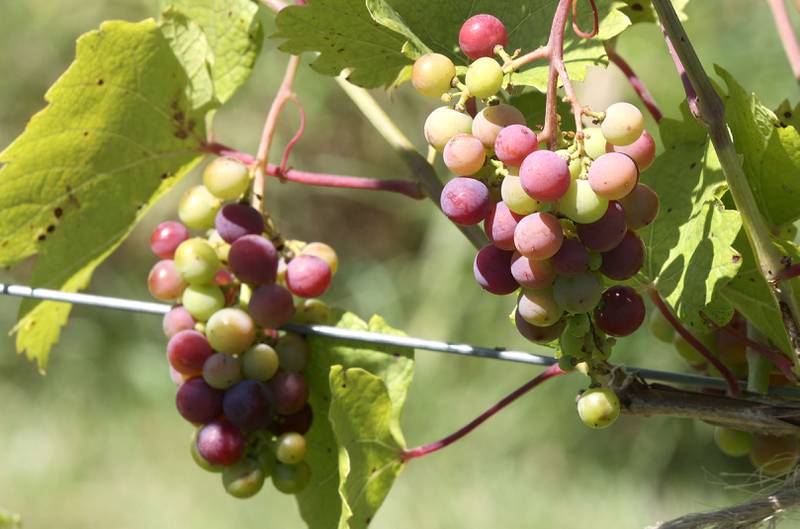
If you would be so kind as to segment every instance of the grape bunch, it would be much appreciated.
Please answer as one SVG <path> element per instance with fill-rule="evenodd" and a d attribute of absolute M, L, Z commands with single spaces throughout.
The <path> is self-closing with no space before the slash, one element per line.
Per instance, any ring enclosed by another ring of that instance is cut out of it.
<path fill-rule="evenodd" d="M 191 454 L 196 463 L 205 470 L 221 473 L 225 491 L 240 499 L 256 494 L 270 475 L 275 488 L 284 493 L 298 493 L 310 482 L 310 469 L 304 459 L 309 449 L 304 435 L 310 428 L 313 414 L 308 401 L 310 388 L 303 374 L 311 351 L 303 336 L 277 330 L 301 313 L 307 318 L 327 307 L 318 300 L 306 300 L 296 310 L 294 297 L 315 298 L 326 292 L 339 263 L 334 249 L 323 243 L 304 244 L 267 235 L 272 229 L 262 213 L 240 199 L 247 194 L 251 180 L 248 168 L 237 160 L 221 157 L 212 161 L 203 172 L 203 184 L 190 188 L 180 200 L 177 220 L 160 223 L 151 236 L 151 249 L 160 260 L 153 267 L 147 280 L 151 295 L 162 301 L 178 303 L 164 316 L 163 329 L 168 338 L 167 355 L 171 377 L 178 386 L 175 404 L 181 416 L 196 427 L 191 439 Z M 193 236 L 190 230 L 200 231 L 204 236 Z"/>
<path fill-rule="evenodd" d="M 495 295 L 519 294 L 513 318 L 521 335 L 537 344 L 559 341 L 561 367 L 568 370 L 585 361 L 591 365 L 606 361 L 615 338 L 632 334 L 645 318 L 645 304 L 634 288 L 620 283 L 633 278 L 644 264 L 645 248 L 636 231 L 650 224 L 660 211 L 656 193 L 638 178 L 655 160 L 655 141 L 645 129 L 642 113 L 628 102 L 614 103 L 583 133 L 562 133 L 555 151 L 544 148 L 522 113 L 515 106 L 499 102 L 506 75 L 495 55 L 503 55 L 508 36 L 501 20 L 482 13 L 466 20 L 459 34 L 460 50 L 472 61 L 461 81 L 450 58 L 435 52 L 419 57 L 412 68 L 412 84 L 422 95 L 458 103 L 435 109 L 424 122 L 424 137 L 442 155 L 445 166 L 456 176 L 444 185 L 440 206 L 447 217 L 461 226 L 482 223 L 490 243 L 478 251 L 473 264 L 475 279 L 482 288 Z M 591 427 L 604 427 L 615 420 L 619 405 L 610 389 L 597 388 L 585 393 L 579 405 L 579 414 Z M 465 111 L 464 102 L 475 98 L 486 104 L 474 117 Z"/>

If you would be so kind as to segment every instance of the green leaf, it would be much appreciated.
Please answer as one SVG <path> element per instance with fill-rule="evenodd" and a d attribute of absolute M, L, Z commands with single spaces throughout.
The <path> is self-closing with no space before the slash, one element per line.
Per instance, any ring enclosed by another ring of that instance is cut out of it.
<path fill-rule="evenodd" d="M 328 410 L 332 403 L 330 376 L 332 366 L 340 365 L 346 369 L 361 368 L 379 378 L 385 386 L 392 405 L 388 427 L 393 437 L 402 444 L 399 419 L 413 374 L 413 350 L 386 346 L 369 346 L 323 337 L 309 336 L 312 353 L 311 361 L 305 373 L 311 388 L 310 403 L 316 417 L 307 435 L 311 449 L 307 458 L 312 470 L 311 484 L 297 498 L 301 514 L 309 527 L 318 528 L 337 527 L 343 517 L 348 518 L 346 513 L 352 512 L 356 520 L 363 520 L 372 514 L 364 514 L 361 503 L 351 504 L 347 496 L 340 496 L 340 490 L 357 485 L 358 475 L 341 471 L 339 449 L 335 429 L 340 426 L 331 422 L 339 419 L 328 418 Z M 342 328 L 392 334 L 402 334 L 387 325 L 381 317 L 373 316 L 367 324 L 351 313 L 344 313 L 336 316 L 335 321 L 330 323 Z M 361 455 L 352 453 L 348 456 L 350 469 L 361 465 Z M 375 491 L 368 485 L 370 497 L 374 498 Z"/>
<path fill-rule="evenodd" d="M 404 466 L 398 455 L 405 447 L 405 443 L 396 426 L 395 408 L 382 379 L 361 368 L 345 369 L 338 365 L 332 367 L 330 373 L 331 402 L 329 416 L 339 448 L 339 463 L 340 477 L 339 492 L 342 499 L 342 512 L 338 527 L 342 529 L 366 528 Z"/>
<path fill-rule="evenodd" d="M 658 18 L 654 7 L 651 0 L 624 0 L 626 7 L 622 10 L 628 17 L 632 23 L 655 23 Z M 688 20 L 685 9 L 690 0 L 672 0 L 673 7 L 681 21 Z"/>
<path fill-rule="evenodd" d="M 800 103 L 796 104 L 793 108 L 788 100 L 784 100 L 775 111 L 777 117 L 780 121 L 782 125 L 780 126 L 791 126 L 796 129 L 800 129 Z"/>
<path fill-rule="evenodd" d="M 152 19 L 138 23 L 110 22 L 78 39 L 75 61 L 45 95 L 49 105 L 31 119 L 24 132 L 0 156 L 4 166 L 0 171 L 0 265 L 10 265 L 38 253 L 31 280 L 34 286 L 73 291 L 86 287 L 95 267 L 117 247 L 152 204 L 200 159 L 196 151 L 205 136 L 204 111 L 192 107 L 193 97 L 186 94 L 191 82 L 159 26 Z M 37 360 L 41 369 L 45 369 L 48 353 L 69 313 L 69 305 L 25 300 L 21 308 L 21 319 L 17 326 L 17 350 Z"/>
<path fill-rule="evenodd" d="M 525 117 L 526 122 L 532 127 L 539 125 L 543 126 L 545 119 L 545 108 L 546 96 L 544 93 L 534 90 L 533 90 L 511 97 L 509 103 L 519 109 Z M 558 114 L 561 119 L 561 123 L 566 125 L 572 123 L 574 119 L 569 105 L 559 99 L 556 103 Z"/>
<path fill-rule="evenodd" d="M 263 32 L 258 15 L 258 4 L 252 0 L 161 0 L 162 5 L 172 5 L 201 27 L 212 50 L 210 66 L 213 79 L 216 98 L 222 103 L 227 101 L 249 76 L 260 52 L 263 39 Z"/>
<path fill-rule="evenodd" d="M 168 40 L 190 81 L 186 89 L 187 98 L 191 101 L 193 107 L 198 109 L 208 105 L 215 105 L 214 84 L 211 76 L 210 65 L 214 59 L 206 37 L 199 25 L 180 12 L 171 7 L 162 13 L 161 24 L 162 33 Z"/>

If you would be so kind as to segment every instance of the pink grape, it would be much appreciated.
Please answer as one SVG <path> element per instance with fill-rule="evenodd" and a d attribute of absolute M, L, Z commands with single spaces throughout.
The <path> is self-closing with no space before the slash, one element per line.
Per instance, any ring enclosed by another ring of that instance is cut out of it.
<path fill-rule="evenodd" d="M 251 284 L 259 284 L 273 283 L 276 277 L 278 264 L 278 254 L 273 244 L 263 236 L 250 234 L 240 237 L 231 246 L 228 257 L 230 267 L 232 272 L 243 282 Z"/>
<path fill-rule="evenodd" d="M 489 14 L 477 14 L 466 20 L 460 29 L 458 38 L 461 51 L 469 58 L 473 60 L 483 57 L 493 57 L 495 45 L 508 46 L 508 37 L 505 27 L 499 19 Z"/>
<path fill-rule="evenodd" d="M 178 305 L 173 307 L 168 313 L 166 313 L 162 321 L 162 328 L 165 335 L 170 338 L 182 330 L 190 330 L 194 328 L 196 324 L 196 322 L 189 312 L 182 306 Z"/>
<path fill-rule="evenodd" d="M 505 250 L 514 250 L 514 231 L 518 223 L 523 217 L 511 211 L 504 202 L 499 202 L 493 206 L 484 222 L 484 229 L 487 236 L 492 243 L 499 248 Z"/>
<path fill-rule="evenodd" d="M 526 193 L 538 201 L 551 202 L 559 200 L 567 191 L 571 182 L 571 178 L 568 164 L 562 157 L 551 151 L 544 150 L 534 152 L 527 156 L 520 167 L 520 174 L 521 184 Z"/>
<path fill-rule="evenodd" d="M 194 376 L 202 374 L 203 364 L 214 352 L 203 333 L 193 330 L 183 330 L 174 335 L 169 341 L 167 347 L 167 355 L 170 365 L 183 375 L 190 376 Z"/>
<path fill-rule="evenodd" d="M 198 433 L 196 443 L 197 452 L 209 463 L 215 465 L 230 466 L 243 456 L 245 445 L 245 439 L 239 430 L 227 421 L 213 421 L 202 428 Z"/>
<path fill-rule="evenodd" d="M 295 311 L 293 298 L 290 292 L 282 286 L 275 284 L 261 286 L 254 290 L 251 296 L 248 306 L 248 311 L 255 322 L 263 328 L 276 329 L 284 325 L 290 321 Z"/>
<path fill-rule="evenodd" d="M 545 327 L 541 327 L 533 325 L 524 320 L 517 310 L 515 312 L 514 317 L 516 328 L 521 335 L 528 340 L 534 343 L 544 344 L 556 340 L 562 333 L 565 327 L 565 322 L 562 320 L 550 326 Z"/>
<path fill-rule="evenodd" d="M 222 407 L 226 418 L 241 431 L 246 432 L 253 431 L 266 427 L 275 411 L 275 404 L 273 396 L 267 385 L 261 382 L 253 380 L 244 380 L 225 391 Z"/>
<path fill-rule="evenodd" d="M 274 400 L 277 413 L 284 415 L 290 415 L 301 411 L 305 406 L 309 396 L 309 388 L 307 382 L 302 374 L 294 372 L 280 372 L 268 382 L 268 386 L 272 393 Z"/>
<path fill-rule="evenodd" d="M 636 164 L 630 156 L 621 153 L 613 152 L 604 154 L 592 163 L 588 172 L 588 179 L 592 189 L 598 196 L 610 200 L 618 200 L 628 195 L 634 188 L 638 182 L 638 170 Z"/>
<path fill-rule="evenodd" d="M 616 247 L 609 251 L 602 254 L 602 262 L 600 270 L 605 276 L 611 279 L 619 281 L 623 281 L 632 277 L 640 270 L 644 262 L 645 250 L 644 246 L 640 238 L 633 231 L 628 231 L 622 240 Z"/>
<path fill-rule="evenodd" d="M 513 252 L 510 268 L 512 276 L 519 285 L 527 289 L 536 290 L 542 289 L 551 286 L 555 278 L 555 272 L 550 262 L 546 260 L 537 261 L 528 259 L 517 252 Z"/>
<path fill-rule="evenodd" d="M 536 133 L 524 125 L 517 124 L 513 124 L 502 129 L 497 136 L 494 146 L 494 150 L 497 158 L 505 164 L 517 167 L 521 165 L 527 156 L 537 150 L 538 144 Z"/>
<path fill-rule="evenodd" d="M 264 222 L 262 214 L 250 205 L 233 203 L 225 205 L 217 214 L 215 220 L 215 228 L 222 239 L 231 244 L 241 237 L 250 234 L 257 235 L 261 235 L 264 230 Z"/>
<path fill-rule="evenodd" d="M 150 243 L 152 252 L 161 259 L 172 259 L 177 248 L 182 242 L 189 239 L 190 235 L 188 228 L 181 223 L 176 221 L 166 221 L 159 224 L 154 230 L 151 236 Z"/>
<path fill-rule="evenodd" d="M 589 264 L 589 255 L 583 244 L 579 241 L 575 239 L 565 238 L 559 250 L 550 260 L 552 267 L 556 274 L 563 277 L 575 277 L 584 273 L 588 270 Z"/>
<path fill-rule="evenodd" d="M 457 175 L 464 176 L 472 175 L 479 171 L 485 162 L 486 156 L 485 150 L 480 140 L 469 134 L 460 133 L 452 137 L 445 146 L 443 153 L 443 161 L 450 171 Z"/>
<path fill-rule="evenodd" d="M 537 212 L 527 216 L 520 221 L 515 230 L 514 237 L 515 247 L 519 253 L 533 260 L 541 260 L 550 258 L 559 250 L 563 242 L 563 232 L 559 220 L 553 214 Z"/>
<path fill-rule="evenodd" d="M 594 310 L 594 319 L 600 329 L 612 336 L 621 337 L 630 335 L 641 326 L 645 317 L 645 305 L 640 295 L 632 287 L 621 285 L 614 285 L 603 293 L 600 304 Z"/>
<path fill-rule="evenodd" d="M 654 221 L 659 212 L 659 200 L 658 196 L 649 186 L 639 183 L 634 188 L 629 195 L 622 199 L 621 203 L 625 211 L 628 228 L 634 230 L 638 230 L 648 225 Z"/>
<path fill-rule="evenodd" d="M 312 255 L 302 255 L 302 254 L 292 259 L 287 265 L 286 284 L 289 290 L 294 294 L 301 297 L 311 298 L 321 296 L 327 289 L 331 282 L 332 274 L 331 269 L 327 262 L 320 258 Z"/>
<path fill-rule="evenodd" d="M 479 285 L 485 290 L 493 294 L 500 295 L 504 295 L 509 294 L 517 290 L 518 286 L 517 282 L 511 274 L 511 262 L 512 252 L 508 251 L 502 250 L 493 245 L 489 244 L 480 249 L 476 255 L 473 265 L 473 270 L 475 278 Z"/>
<path fill-rule="evenodd" d="M 515 124 L 523 125 L 526 123 L 524 115 L 514 106 L 505 104 L 499 104 L 486 107 L 477 113 L 471 125 L 472 135 L 478 138 L 487 150 L 493 149 L 498 135 L 501 130 L 506 127 Z"/>
<path fill-rule="evenodd" d="M 576 228 L 580 240 L 587 249 L 597 252 L 605 252 L 610 250 L 617 246 L 622 240 L 628 230 L 625 211 L 619 202 L 610 200 L 608 208 L 603 216 L 598 220 L 589 224 L 577 224 Z"/>
<path fill-rule="evenodd" d="M 180 386 L 176 395 L 176 406 L 181 416 L 191 423 L 198 424 L 209 423 L 221 415 L 223 410 L 223 391 L 213 388 L 206 383 L 202 377 L 195 377 L 185 382 Z"/>
<path fill-rule="evenodd" d="M 458 177 L 449 181 L 443 188 L 440 201 L 441 207 L 444 213 L 449 219 L 457 224 L 464 225 L 476 224 L 485 218 L 491 209 L 491 205 L 489 190 L 483 182 L 472 178 Z"/>
<path fill-rule="evenodd" d="M 649 133 L 645 130 L 638 139 L 629 145 L 623 146 L 616 146 L 609 143 L 606 144 L 606 152 L 616 152 L 628 155 L 634 160 L 638 168 L 639 172 L 643 172 L 651 166 L 655 159 L 656 153 L 656 146 L 655 141 Z"/>
<path fill-rule="evenodd" d="M 174 301 L 178 299 L 186 287 L 186 284 L 181 277 L 176 268 L 173 260 L 166 259 L 157 262 L 151 270 L 148 276 L 148 288 L 151 295 L 155 298 L 162 301 Z"/>

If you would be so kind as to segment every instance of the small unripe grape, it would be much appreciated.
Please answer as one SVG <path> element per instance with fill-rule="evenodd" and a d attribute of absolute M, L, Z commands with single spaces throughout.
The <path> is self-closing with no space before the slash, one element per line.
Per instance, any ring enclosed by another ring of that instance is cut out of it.
<path fill-rule="evenodd" d="M 258 461 L 248 458 L 243 458 L 232 465 L 225 467 L 222 473 L 222 479 L 224 487 L 227 493 L 236 498 L 248 498 L 253 496 L 259 492 L 263 486 L 265 475 Z"/>
<path fill-rule="evenodd" d="M 609 203 L 607 199 L 599 197 L 592 189 L 590 183 L 586 180 L 572 180 L 566 192 L 557 203 L 557 208 L 559 212 L 575 222 L 587 224 L 597 221 L 603 216 L 608 208 Z"/>
<path fill-rule="evenodd" d="M 443 155 L 443 161 L 450 171 L 459 176 L 467 176 L 475 174 L 482 168 L 486 158 L 486 154 L 482 142 L 470 134 L 461 133 L 452 137 L 447 143 L 444 148 Z"/>
<path fill-rule="evenodd" d="M 255 325 L 249 314 L 243 310 L 236 308 L 225 308 L 211 315 L 206 325 L 206 336 L 213 349 L 217 351 L 233 354 L 242 353 L 250 347 L 255 337 Z"/>
<path fill-rule="evenodd" d="M 521 184 L 526 193 L 538 201 L 547 202 L 553 202 L 562 198 L 568 190 L 572 181 L 567 163 L 559 156 L 551 151 L 543 150 L 534 152 L 527 156 L 520 167 L 520 174 Z"/>
<path fill-rule="evenodd" d="M 308 362 L 311 351 L 308 342 L 300 335 L 289 333 L 279 338 L 278 342 L 275 346 L 275 351 L 277 352 L 281 369 L 292 372 L 300 372 L 304 370 Z"/>
<path fill-rule="evenodd" d="M 448 107 L 440 107 L 431 112 L 427 118 L 424 125 L 424 135 L 428 143 L 438 151 L 442 151 L 449 140 L 454 136 L 460 133 L 470 133 L 472 129 L 473 121 L 469 115 L 455 110 Z"/>
<path fill-rule="evenodd" d="M 634 230 L 638 230 L 648 225 L 654 221 L 659 212 L 659 199 L 656 193 L 647 185 L 639 183 L 634 188 L 627 196 L 620 200 L 625 212 L 628 228 Z"/>
<path fill-rule="evenodd" d="M 179 245 L 190 237 L 189 231 L 184 225 L 179 222 L 173 221 L 166 221 L 159 224 L 154 230 L 151 236 L 150 243 L 151 249 L 155 255 L 162 259 L 172 259 L 176 249 Z"/>
<path fill-rule="evenodd" d="M 494 150 L 497 158 L 505 164 L 512 166 L 520 166 L 528 155 L 529 155 L 538 149 L 538 141 L 536 133 L 524 125 L 515 124 L 502 128 L 497 137 L 494 146 Z"/>
<path fill-rule="evenodd" d="M 307 453 L 308 447 L 306 440 L 302 435 L 294 432 L 290 432 L 279 436 L 276 442 L 275 452 L 278 461 L 285 464 L 296 464 L 302 461 L 305 457 Z"/>
<path fill-rule="evenodd" d="M 188 227 L 192 229 L 208 229 L 213 227 L 215 218 L 218 211 L 221 206 L 221 201 L 216 197 L 210 193 L 206 187 L 201 185 L 193 187 L 186 191 L 179 201 L 178 212 L 181 221 Z"/>
<path fill-rule="evenodd" d="M 628 155 L 635 161 L 640 173 L 649 168 L 655 160 L 656 152 L 656 146 L 655 141 L 649 133 L 645 130 L 638 139 L 629 145 L 625 146 L 616 146 L 607 142 L 606 149 L 607 152 L 616 152 Z"/>
<path fill-rule="evenodd" d="M 780 476 L 789 473 L 796 466 L 800 453 L 800 445 L 797 438 L 791 435 L 783 436 L 773 436 L 755 435 L 750 453 L 751 463 L 762 473 L 768 476 Z"/>
<path fill-rule="evenodd" d="M 318 257 L 324 260 L 329 266 L 331 270 L 331 274 L 335 275 L 338 269 L 339 263 L 338 257 L 334 249 L 327 244 L 320 242 L 312 242 L 302 247 L 301 254 L 306 255 L 310 255 Z"/>
<path fill-rule="evenodd" d="M 156 263 L 151 270 L 148 276 L 148 288 L 151 295 L 155 298 L 162 301 L 175 301 L 180 297 L 187 285 L 181 277 L 174 261 L 170 260 L 161 260 Z"/>
<path fill-rule="evenodd" d="M 630 145 L 638 139 L 644 130 L 644 117 L 637 107 L 627 102 L 619 102 L 611 105 L 607 108 L 605 117 L 601 125 L 601 130 L 606 140 L 613 145 L 622 146 Z"/>
<path fill-rule="evenodd" d="M 628 155 L 612 152 L 603 155 L 593 162 L 588 171 L 588 179 L 592 188 L 598 196 L 611 200 L 622 199 L 632 191 L 638 182 L 639 173 L 635 163 Z"/>
<path fill-rule="evenodd" d="M 607 142 L 599 127 L 588 127 L 584 129 L 584 149 L 587 155 L 593 160 L 595 160 L 607 152 L 606 149 Z"/>
<path fill-rule="evenodd" d="M 753 435 L 747 432 L 721 427 L 716 427 L 714 431 L 714 440 L 719 449 L 725 454 L 731 457 L 741 457 L 749 454 L 753 443 Z"/>
<path fill-rule="evenodd" d="M 511 211 L 519 215 L 527 215 L 538 211 L 540 206 L 539 202 L 526 193 L 522 187 L 520 177 L 510 174 L 504 177 L 501 186 L 501 195 L 503 200 Z"/>
<path fill-rule="evenodd" d="M 538 260 L 548 259 L 554 255 L 560 248 L 564 238 L 562 228 L 558 218 L 549 213 L 534 213 L 527 216 L 520 221 L 515 229 L 514 240 L 516 250 L 521 254 L 531 259 Z"/>
<path fill-rule="evenodd" d="M 412 69 L 411 80 L 413 86 L 419 93 L 427 97 L 438 98 L 451 88 L 451 83 L 456 74 L 455 66 L 449 58 L 441 54 L 435 53 L 428 53 L 420 57 L 415 61 Z"/>
<path fill-rule="evenodd" d="M 327 324 L 331 322 L 334 313 L 330 306 L 321 300 L 317 299 L 305 299 L 299 301 L 295 307 L 295 315 L 292 319 L 293 322 L 304 324 Z"/>
<path fill-rule="evenodd" d="M 270 346 L 262 343 L 263 344 L 256 344 L 243 354 L 241 358 L 241 366 L 244 377 L 248 379 L 264 382 L 272 378 L 278 370 L 279 364 L 279 358 L 276 351 Z"/>
<path fill-rule="evenodd" d="M 523 256 L 517 252 L 514 252 L 511 259 L 511 274 L 520 286 L 526 289 L 533 290 L 538 290 L 550 287 L 555 279 L 555 272 L 552 266 L 548 260 L 531 260 Z"/>
<path fill-rule="evenodd" d="M 198 238 L 194 238 L 181 243 L 175 251 L 175 265 L 182 278 L 190 284 L 199 284 L 208 283 L 212 281 L 220 267 L 220 262 L 214 250 L 205 240 Z"/>
<path fill-rule="evenodd" d="M 556 278 L 553 288 L 553 296 L 557 304 L 564 310 L 568 312 L 577 314 L 590 312 L 600 302 L 603 290 L 603 286 L 598 276 L 592 272 L 573 277 L 560 277 Z"/>
<path fill-rule="evenodd" d="M 295 494 L 303 490 L 309 484 L 311 477 L 311 471 L 309 466 L 303 461 L 295 465 L 287 465 L 279 462 L 275 467 L 272 476 L 273 485 L 281 492 L 287 494 Z"/>
<path fill-rule="evenodd" d="M 558 305 L 555 300 L 551 289 L 544 289 L 540 290 L 525 290 L 519 298 L 517 306 L 517 312 L 521 318 L 532 325 L 539 327 L 549 327 L 556 324 L 560 319 L 564 312 Z"/>
<path fill-rule="evenodd" d="M 238 358 L 229 354 L 218 352 L 213 355 L 206 360 L 203 366 L 203 377 L 207 384 L 212 387 L 218 389 L 228 389 L 242 380 L 241 362 Z"/>
<path fill-rule="evenodd" d="M 612 389 L 603 387 L 589 389 L 580 396 L 577 405 L 578 413 L 580 418 L 583 423 L 591 428 L 598 429 L 606 428 L 616 421 L 620 413 L 620 401 Z"/>
<path fill-rule="evenodd" d="M 486 107 L 477 113 L 472 124 L 472 135 L 479 139 L 487 150 L 493 150 L 498 135 L 503 128 L 516 124 L 522 125 L 526 124 L 525 118 L 521 111 L 511 105 L 501 104 Z"/>
<path fill-rule="evenodd" d="M 562 333 L 566 323 L 562 320 L 550 326 L 546 327 L 535 326 L 524 320 L 517 310 L 515 312 L 514 318 L 516 328 L 521 335 L 528 340 L 534 343 L 544 344 L 549 343 L 557 339 Z"/>
<path fill-rule="evenodd" d="M 195 320 L 206 321 L 216 312 L 223 308 L 225 304 L 224 294 L 219 286 L 207 284 L 199 284 L 197 285 L 189 285 L 184 291 L 182 297 L 182 304 Z"/>
<path fill-rule="evenodd" d="M 476 224 L 485 219 L 492 206 L 488 189 L 484 183 L 476 179 L 465 177 L 456 177 L 445 184 L 440 197 L 440 205 L 444 214 L 452 221 L 461 225 L 469 225 Z"/>
<path fill-rule="evenodd" d="M 205 168 L 203 172 L 203 183 L 209 192 L 220 199 L 225 200 L 232 200 L 237 198 L 246 192 L 249 185 L 250 176 L 248 168 L 242 163 L 231 158 L 223 157 L 218 157 L 211 161 Z"/>
<path fill-rule="evenodd" d="M 492 57 L 481 57 L 473 62 L 469 67 L 466 73 L 465 80 L 466 87 L 470 94 L 481 99 L 490 97 L 496 94 L 502 86 L 503 80 L 503 70 L 499 63 Z"/>

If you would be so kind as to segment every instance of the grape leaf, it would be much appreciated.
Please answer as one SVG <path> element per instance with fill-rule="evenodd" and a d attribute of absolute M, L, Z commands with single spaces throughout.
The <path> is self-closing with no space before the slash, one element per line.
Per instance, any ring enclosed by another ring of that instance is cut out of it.
<path fill-rule="evenodd" d="M 658 19 L 657 14 L 651 0 L 623 0 L 627 5 L 622 10 L 628 17 L 632 23 L 655 23 Z M 685 10 L 690 0 L 672 0 L 672 4 L 680 20 L 684 21 L 688 20 Z"/>
<path fill-rule="evenodd" d="M 338 365 L 331 368 L 330 375 L 331 402 L 329 416 L 339 448 L 340 492 L 342 500 L 342 513 L 338 528 L 343 529 L 366 528 L 404 466 L 398 455 L 405 447 L 405 443 L 396 426 L 394 415 L 395 409 L 382 379 L 360 368 L 345 369 Z"/>
<path fill-rule="evenodd" d="M 210 65 L 216 98 L 222 103 L 226 102 L 245 81 L 249 76 L 261 49 L 263 38 L 263 32 L 258 15 L 258 4 L 252 0 L 162 0 L 161 5 L 172 5 L 199 25 L 204 33 L 211 48 Z"/>
<path fill-rule="evenodd" d="M 526 123 L 531 127 L 540 126 L 544 126 L 545 116 L 545 107 L 546 96 L 544 93 L 534 90 L 533 90 L 511 97 L 509 103 L 521 111 L 525 118 Z M 571 107 L 559 98 L 556 102 L 557 111 L 562 123 L 567 126 L 575 121 L 571 112 Z"/>
<path fill-rule="evenodd" d="M 199 160 L 197 149 L 205 136 L 204 111 L 193 107 L 186 89 L 192 85 L 160 27 L 152 19 L 138 23 L 107 22 L 78 39 L 75 61 L 45 95 L 48 106 L 31 119 L 22 135 L 0 154 L 4 166 L 0 171 L 0 264 L 10 265 L 38 253 L 31 279 L 32 285 L 71 291 L 86 287 L 96 266 L 118 246 L 151 205 Z M 69 313 L 70 305 L 24 300 L 17 326 L 17 350 L 37 360 L 41 370 L 45 368 L 50 348 L 56 341 Z"/>
<path fill-rule="evenodd" d="M 741 220 L 737 211 L 725 209 L 720 199 L 727 189 L 719 162 L 703 128 L 689 116 L 684 104 L 684 122 L 664 119 L 660 127 L 666 150 L 642 176 L 642 181 L 653 188 L 659 195 L 661 203 L 659 215 L 653 223 L 638 233 L 647 247 L 645 262 L 639 278 L 653 284 L 685 325 L 697 331 L 706 330 L 707 326 L 700 312 L 718 324 L 725 324 L 732 316 L 732 308 L 717 292 L 733 278 L 741 265 L 742 257 L 732 246 L 741 226 Z"/>
<path fill-rule="evenodd" d="M 336 527 L 349 511 L 357 521 L 372 515 L 368 507 L 375 504 L 363 505 L 359 502 L 351 505 L 349 496 L 340 496 L 340 490 L 367 486 L 365 492 L 370 498 L 383 497 L 388 491 L 383 482 L 362 482 L 358 474 L 342 472 L 340 466 L 340 450 L 335 431 L 345 425 L 333 424 L 338 418 L 328 416 L 328 410 L 332 403 L 330 376 L 332 366 L 340 365 L 347 369 L 360 368 L 383 380 L 392 404 L 392 412 L 387 424 L 392 436 L 402 442 L 399 424 L 399 418 L 413 374 L 413 350 L 386 346 L 367 346 L 323 337 L 309 336 L 312 353 L 311 360 L 305 373 L 311 388 L 310 401 L 315 417 L 307 436 L 311 447 L 307 460 L 312 470 L 311 484 L 297 497 L 300 513 L 310 528 Z M 343 328 L 391 334 L 401 334 L 386 324 L 382 318 L 374 315 L 367 324 L 351 313 L 337 314 L 331 323 Z M 350 469 L 359 467 L 365 454 L 349 454 Z M 363 416 L 364 421 L 376 420 L 383 413 L 376 410 L 376 416 Z M 372 428 L 368 423 L 357 427 Z"/>
<path fill-rule="evenodd" d="M 214 97 L 214 86 L 210 70 L 210 65 L 213 60 L 213 56 L 205 35 L 200 26 L 175 8 L 171 7 L 162 13 L 161 22 L 161 31 L 169 41 L 190 81 L 185 91 L 193 107 L 198 109 L 207 105 L 211 106 L 216 104 Z"/>
<path fill-rule="evenodd" d="M 796 129 L 800 129 L 800 103 L 796 104 L 793 109 L 788 100 L 784 100 L 775 111 L 775 113 L 783 126 L 791 126 Z"/>

